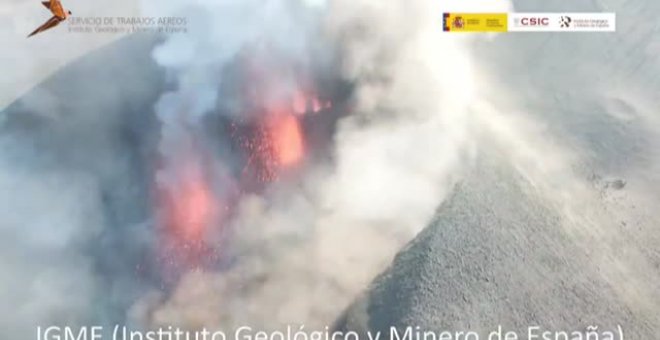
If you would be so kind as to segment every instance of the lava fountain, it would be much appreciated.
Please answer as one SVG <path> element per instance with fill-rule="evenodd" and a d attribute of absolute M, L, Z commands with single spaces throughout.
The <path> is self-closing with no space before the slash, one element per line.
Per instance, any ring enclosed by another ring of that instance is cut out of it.
<path fill-rule="evenodd" d="M 294 176 L 304 165 L 307 151 L 305 135 L 302 122 L 307 115 L 315 114 L 331 107 L 331 102 L 320 100 L 309 81 L 285 67 L 259 67 L 262 63 L 248 63 L 246 71 L 234 79 L 236 86 L 244 90 L 237 95 L 241 104 L 241 114 L 221 116 L 219 120 L 229 128 L 228 136 L 217 136 L 204 129 L 201 120 L 191 124 L 191 119 L 183 114 L 176 115 L 164 124 L 169 133 L 163 133 L 161 142 L 162 162 L 156 185 L 156 202 L 157 222 L 162 242 L 158 247 L 159 259 L 164 264 L 165 276 L 176 279 L 180 274 L 190 269 L 216 265 L 221 259 L 221 255 L 224 226 L 229 224 L 233 208 L 244 193 L 261 193 L 269 184 Z M 212 150 L 223 140 L 227 140 L 230 151 L 236 153 L 221 159 Z"/>
<path fill-rule="evenodd" d="M 183 271 L 204 266 L 217 260 L 219 256 L 219 246 L 210 242 L 211 236 L 221 231 L 225 209 L 225 201 L 216 190 L 215 185 L 218 177 L 210 166 L 201 143 L 188 142 L 201 138 L 190 128 L 180 128 L 186 138 L 182 138 L 179 145 L 185 146 L 175 153 L 168 155 L 167 162 L 158 172 L 155 201 L 160 242 L 157 250 L 159 259 L 163 267 L 165 278 L 175 279 Z"/>
<path fill-rule="evenodd" d="M 264 185 L 280 180 L 283 175 L 298 169 L 305 159 L 307 151 L 304 131 L 302 125 L 302 119 L 306 114 L 318 112 L 323 108 L 329 108 L 329 103 L 323 106 L 316 97 L 307 95 L 299 90 L 292 95 L 267 103 L 262 103 L 259 107 L 258 120 L 247 131 L 238 129 L 234 136 L 238 141 L 239 148 L 246 156 L 246 163 L 243 169 L 241 178 L 242 188 L 246 191 L 260 190 Z"/>
<path fill-rule="evenodd" d="M 272 119 L 269 123 L 269 129 L 273 137 L 273 146 L 275 154 L 279 164 L 284 167 L 287 167 L 295 164 L 302 159 L 304 152 L 304 148 L 300 126 L 300 125 L 296 118 L 290 115 L 286 115 Z"/>
<path fill-rule="evenodd" d="M 167 188 L 164 193 L 165 223 L 170 233 L 180 239 L 195 244 L 202 242 L 205 230 L 216 220 L 218 203 L 204 174 L 201 165 L 195 162 L 189 162 L 181 165 L 178 178 L 175 179 L 175 184 Z"/>

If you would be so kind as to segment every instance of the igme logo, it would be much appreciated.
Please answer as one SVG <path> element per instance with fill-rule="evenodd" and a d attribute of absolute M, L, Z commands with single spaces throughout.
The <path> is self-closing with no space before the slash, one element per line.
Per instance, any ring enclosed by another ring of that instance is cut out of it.
<path fill-rule="evenodd" d="M 565 28 L 566 28 L 570 27 L 572 20 L 570 16 L 561 16 L 559 21 L 560 25 L 560 27 Z"/>
<path fill-rule="evenodd" d="M 98 340 L 102 339 L 102 334 L 103 328 L 99 326 L 83 327 L 76 329 L 69 327 L 59 327 L 53 326 L 43 329 L 40 327 L 37 328 L 37 340 Z"/>

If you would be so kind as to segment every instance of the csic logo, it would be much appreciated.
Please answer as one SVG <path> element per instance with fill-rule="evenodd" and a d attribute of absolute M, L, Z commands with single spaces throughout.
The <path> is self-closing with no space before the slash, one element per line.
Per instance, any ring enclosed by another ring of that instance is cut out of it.
<path fill-rule="evenodd" d="M 549 18 L 547 17 L 524 17 L 520 19 L 520 25 L 525 26 L 548 26 L 549 24 Z"/>
<path fill-rule="evenodd" d="M 561 16 L 559 21 L 560 25 L 560 27 L 565 28 L 566 28 L 570 27 L 572 20 L 570 16 Z"/>

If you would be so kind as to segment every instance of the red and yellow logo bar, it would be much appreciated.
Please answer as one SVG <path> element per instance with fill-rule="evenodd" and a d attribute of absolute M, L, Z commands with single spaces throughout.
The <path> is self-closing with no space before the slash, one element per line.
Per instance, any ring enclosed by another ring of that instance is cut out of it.
<path fill-rule="evenodd" d="M 508 20 L 507 13 L 443 13 L 443 30 L 447 32 L 506 32 L 508 29 Z"/>

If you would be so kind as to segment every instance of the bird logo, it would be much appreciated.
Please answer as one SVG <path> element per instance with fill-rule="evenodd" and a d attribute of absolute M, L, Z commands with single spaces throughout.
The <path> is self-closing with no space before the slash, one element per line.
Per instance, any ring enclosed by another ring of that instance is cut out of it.
<path fill-rule="evenodd" d="M 43 1 L 42 3 L 53 15 L 53 16 L 29 35 L 28 34 L 28 38 L 39 33 L 47 30 L 56 26 L 67 19 L 72 13 L 70 11 L 66 11 L 61 4 L 60 0 L 50 0 L 48 1 Z"/>

